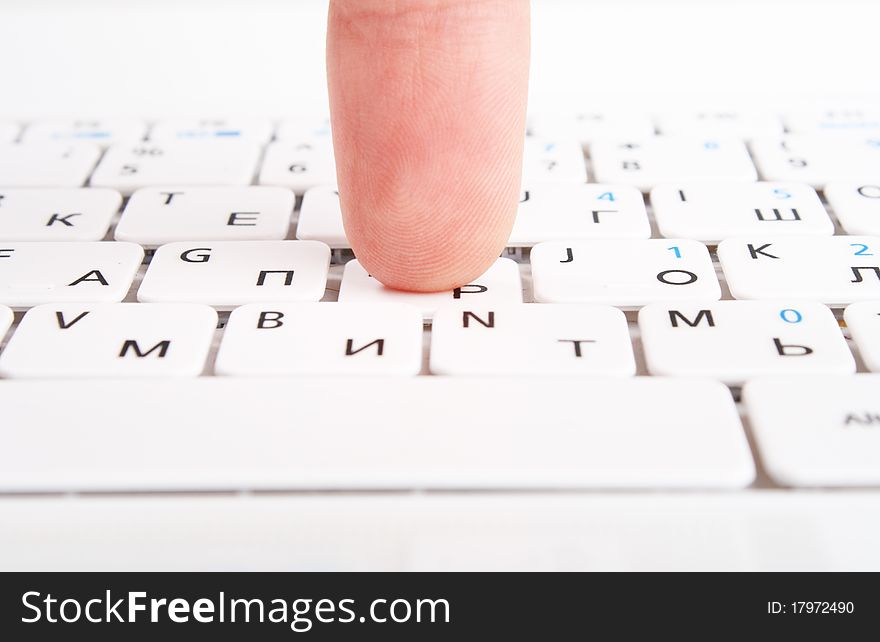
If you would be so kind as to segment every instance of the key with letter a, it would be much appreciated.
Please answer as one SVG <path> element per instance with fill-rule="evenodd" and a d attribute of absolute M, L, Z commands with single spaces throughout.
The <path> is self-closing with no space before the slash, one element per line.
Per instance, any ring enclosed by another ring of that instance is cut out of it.
<path fill-rule="evenodd" d="M 491 305 L 495 303 L 522 303 L 522 284 L 518 265 L 510 259 L 498 258 L 488 270 L 468 284 L 463 285 L 451 291 L 426 293 L 400 291 L 388 288 L 370 275 L 357 260 L 349 261 L 345 266 L 339 292 L 339 302 L 363 302 L 378 303 L 395 302 L 413 305 L 420 309 L 425 319 L 430 319 L 438 308 L 446 303 L 457 306 Z"/>
<path fill-rule="evenodd" d="M 49 302 L 119 302 L 126 296 L 144 256 L 143 248 L 132 243 L 110 242 L 0 242 L 0 302 L 14 308 L 25 308 Z"/>
<path fill-rule="evenodd" d="M 103 239 L 122 202 L 121 194 L 113 190 L 93 188 L 64 188 L 18 189 L 0 189 L 0 241 L 97 241 Z"/>
<path fill-rule="evenodd" d="M 0 144 L 0 187 L 80 187 L 85 183 L 100 156 L 100 149 L 94 144 L 78 142 L 74 143 Z"/>
<path fill-rule="evenodd" d="M 828 308 L 815 302 L 774 300 L 770 301 L 729 301 L 694 303 L 661 303 L 644 306 L 639 313 L 639 327 L 648 369 L 651 374 L 677 376 L 706 376 L 719 379 L 730 385 L 741 385 L 746 379 L 767 374 L 853 374 L 856 369 L 856 364 L 835 318 Z"/>
<path fill-rule="evenodd" d="M 670 300 L 718 300 L 722 293 L 706 245 L 692 240 L 651 239 L 626 241 L 558 241 L 542 243 L 533 248 L 530 256 L 535 301 L 545 303 L 599 303 L 632 309 L 652 302 Z"/>
<path fill-rule="evenodd" d="M 651 201 L 659 230 L 663 236 L 674 238 L 691 238 L 709 243 L 716 243 L 725 238 L 749 234 L 810 235 L 832 235 L 834 226 L 815 191 L 810 186 L 794 183 L 729 183 L 680 183 L 660 185 L 651 190 Z"/>
<path fill-rule="evenodd" d="M 750 236 L 724 240 L 719 244 L 717 252 L 731 293 L 737 299 L 799 298 L 816 300 L 833 307 L 840 307 L 856 301 L 880 299 L 880 237 L 859 236 L 805 237 Z"/>
<path fill-rule="evenodd" d="M 398 303 L 369 304 L 365 303 L 304 303 L 300 304 L 251 304 L 237 308 L 231 313 L 217 357 L 215 372 L 220 375 L 246 376 L 333 375 L 417 375 L 421 369 L 423 320 L 418 308 Z"/>
<path fill-rule="evenodd" d="M 247 303 L 267 301 L 317 301 L 324 295 L 330 259 L 330 250 L 326 245 L 313 241 L 218 241 L 214 242 L 179 242 L 163 245 L 154 254 L 137 294 L 138 300 L 144 302 L 194 302 L 207 304 L 220 309 L 228 309 Z"/>
<path fill-rule="evenodd" d="M 195 376 L 201 374 L 210 348 L 217 322 L 217 313 L 210 307 L 193 304 L 52 304 L 34 307 L 26 313 L 0 358 L 0 376 L 13 378 Z"/>
<path fill-rule="evenodd" d="M 625 315 L 618 309 L 607 306 L 579 305 L 548 305 L 532 304 L 488 306 L 480 304 L 471 307 L 443 306 L 434 315 L 432 326 L 430 368 L 432 373 L 440 375 L 604 375 L 630 376 L 635 374 L 636 367 Z"/>
<path fill-rule="evenodd" d="M 210 140 L 179 141 L 130 145 L 114 145 L 108 149 L 92 176 L 90 184 L 94 186 L 110 187 L 129 195 L 139 188 L 155 186 L 183 186 L 250 185 L 262 149 L 258 144 L 240 140 Z"/>
<path fill-rule="evenodd" d="M 862 358 L 867 368 L 874 372 L 880 372 L 880 298 L 874 301 L 868 301 L 855 303 L 847 307 L 844 313 L 844 318 L 851 336 L 857 345 Z"/>
<path fill-rule="evenodd" d="M 811 376 L 758 378 L 747 383 L 743 391 L 743 399 L 765 471 L 778 483 L 791 486 L 880 486 L 880 374 L 861 374 L 852 376 Z"/>

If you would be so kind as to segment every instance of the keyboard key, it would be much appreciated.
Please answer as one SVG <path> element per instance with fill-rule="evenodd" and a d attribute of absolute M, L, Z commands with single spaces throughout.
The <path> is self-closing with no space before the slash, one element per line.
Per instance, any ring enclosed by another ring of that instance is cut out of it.
<path fill-rule="evenodd" d="M 664 237 L 690 238 L 713 244 L 732 236 L 769 233 L 776 235 L 833 235 L 834 226 L 816 192 L 810 186 L 794 183 L 681 183 L 655 186 L 651 191 L 651 201 L 659 230 Z"/>
<path fill-rule="evenodd" d="M 337 179 L 335 162 L 333 153 L 332 140 L 328 139 L 306 139 L 298 141 L 275 142 L 267 146 L 265 156 L 258 180 L 259 184 L 286 187 L 300 194 L 317 185 L 335 184 Z"/>
<path fill-rule="evenodd" d="M 836 181 L 872 181 L 880 172 L 880 138 L 871 138 L 852 136 L 810 135 L 790 135 L 783 138 L 756 139 L 750 143 L 755 162 L 764 180 L 802 182 L 819 189 L 828 183 Z"/>
<path fill-rule="evenodd" d="M 330 250 L 325 244 L 311 241 L 216 241 L 212 242 L 179 242 L 162 245 L 154 254 L 137 294 L 138 300 L 144 302 L 190 302 L 207 304 L 220 309 L 228 309 L 247 303 L 297 301 L 317 301 L 324 295 L 330 259 Z"/>
<path fill-rule="evenodd" d="M 550 305 L 528 304 L 491 306 L 479 304 L 475 306 L 443 306 L 435 313 L 432 323 L 430 367 L 432 373 L 440 375 L 603 375 L 632 376 L 637 372 L 625 314 L 614 307 L 583 305 Z"/>
<path fill-rule="evenodd" d="M 432 293 L 405 292 L 388 288 L 367 273 L 357 260 L 349 261 L 345 266 L 339 292 L 338 300 L 342 302 L 391 303 L 406 303 L 417 307 L 422 313 L 425 320 L 431 318 L 437 309 L 444 304 L 450 304 L 458 307 L 481 306 L 522 302 L 522 286 L 519 267 L 514 261 L 500 257 L 485 273 L 473 281 L 452 291 Z"/>
<path fill-rule="evenodd" d="M 616 183 L 634 186 L 646 192 L 656 185 L 664 183 L 706 181 L 732 181 L 749 182 L 757 180 L 757 173 L 745 146 L 741 141 L 732 139 L 713 139 L 670 137 L 666 136 L 627 142 L 599 141 L 589 146 L 595 180 L 601 183 Z"/>
<path fill-rule="evenodd" d="M 185 380 L 101 381 L 66 381 L 64 387 L 41 381 L 0 381 L 0 439 L 15 446 L 0 449 L 0 491 L 290 490 L 669 488 L 742 488 L 754 480 L 754 465 L 736 408 L 727 388 L 715 381 L 654 378 L 509 378 L 505 380 L 445 377 L 381 378 L 362 377 L 354 379 L 205 377 Z M 72 421 L 71 409 L 87 414 L 89 421 Z"/>
<path fill-rule="evenodd" d="M 88 143 L 46 143 L 42 144 L 14 144 L 0 145 L 0 187 L 80 187 L 86 182 L 100 155 L 100 149 L 95 145 Z"/>
<path fill-rule="evenodd" d="M 0 121 L 0 144 L 9 143 L 14 142 L 18 137 L 21 129 L 18 124 L 12 122 Z"/>
<path fill-rule="evenodd" d="M 719 110 L 706 110 L 695 112 L 673 112 L 663 114 L 657 117 L 658 129 L 662 135 L 687 136 L 705 138 L 733 138 L 746 140 L 763 136 L 778 136 L 784 133 L 782 122 L 776 115 L 764 112 L 753 113 Z"/>
<path fill-rule="evenodd" d="M 22 139 L 24 143 L 41 143 L 83 141 L 93 143 L 105 148 L 113 144 L 135 144 L 143 140 L 147 132 L 146 122 L 133 118 L 112 118 L 110 119 L 51 119 L 39 121 L 31 124 L 25 129 Z"/>
<path fill-rule="evenodd" d="M 11 378 L 29 378 L 195 376 L 202 373 L 217 324 L 217 313 L 209 307 L 191 304 L 71 304 L 59 305 L 54 303 L 33 308 L 26 313 L 0 358 L 0 376 Z"/>
<path fill-rule="evenodd" d="M 528 120 L 528 131 L 530 136 L 543 139 L 576 140 L 584 147 L 598 140 L 619 140 L 632 137 L 641 138 L 652 137 L 655 133 L 654 126 L 650 118 L 643 114 L 634 114 L 616 110 L 602 113 L 596 112 L 582 112 L 571 114 L 556 114 L 546 113 L 530 114 Z"/>
<path fill-rule="evenodd" d="M 824 193 L 829 204 L 846 233 L 851 234 L 880 235 L 880 183 L 842 182 L 832 182 L 825 186 Z"/>
<path fill-rule="evenodd" d="M 0 304 L 0 343 L 13 323 L 14 317 L 12 310 L 8 307 Z"/>
<path fill-rule="evenodd" d="M 221 140 L 244 140 L 260 144 L 264 144 L 272 138 L 273 132 L 273 126 L 270 120 L 259 118 L 172 118 L 158 121 L 150 130 L 149 141 L 160 143 L 179 141 Z"/>
<path fill-rule="evenodd" d="M 857 345 L 863 361 L 866 367 L 873 372 L 880 372 L 880 298 L 876 301 L 868 301 L 855 303 L 847 307 L 844 312 L 844 319 L 849 330 L 851 336 Z"/>
<path fill-rule="evenodd" d="M 530 138 L 525 139 L 522 180 L 522 184 L 531 186 L 543 183 L 586 183 L 587 175 L 582 146 L 575 139 L 561 140 L 549 140 Z"/>
<path fill-rule="evenodd" d="M 340 201 L 336 185 L 323 185 L 308 189 L 303 196 L 296 231 L 296 238 L 303 240 L 315 240 L 323 242 L 334 249 L 344 249 L 350 247 L 344 228 Z"/>
<path fill-rule="evenodd" d="M 135 244 L 111 242 L 4 242 L 0 244 L 0 302 L 14 308 L 23 308 L 51 302 L 119 302 L 126 296 L 144 256 L 143 248 Z"/>
<path fill-rule="evenodd" d="M 828 308 L 814 301 L 722 301 L 699 303 L 662 303 L 645 306 L 639 312 L 638 322 L 648 370 L 655 375 L 688 376 L 706 376 L 719 379 L 729 385 L 740 385 L 748 378 L 773 374 L 853 374 L 856 370 L 856 364 L 835 318 Z"/>
<path fill-rule="evenodd" d="M 148 247 L 154 247 L 165 243 L 195 239 L 206 240 L 282 240 L 286 238 L 295 201 L 294 193 L 282 188 L 247 186 L 243 187 L 201 187 L 185 188 L 163 187 L 146 188 L 136 191 L 129 200 L 115 231 L 115 239 L 135 242 Z"/>
<path fill-rule="evenodd" d="M 785 117 L 786 128 L 791 132 L 802 133 L 830 133 L 859 132 L 871 135 L 880 132 L 880 113 L 861 109 L 826 109 L 824 110 L 810 110 L 791 113 Z"/>
<path fill-rule="evenodd" d="M 738 299 L 813 299 L 833 307 L 840 307 L 859 300 L 880 299 L 880 238 L 865 236 L 805 237 L 755 236 L 724 240 L 718 246 L 717 253 L 731 294 Z"/>
<path fill-rule="evenodd" d="M 530 257 L 535 301 L 545 303 L 598 303 L 632 309 L 652 302 L 672 300 L 718 300 L 722 293 L 706 245 L 690 240 L 664 240 L 652 239 L 627 241 L 559 241 L 542 243 L 533 247 Z"/>
<path fill-rule="evenodd" d="M 547 184 L 530 187 L 522 192 L 517 214 L 508 245 L 515 247 L 529 247 L 544 241 L 562 239 L 594 238 L 607 239 L 622 238 L 645 239 L 651 237 L 651 229 L 642 194 L 632 187 L 589 184 Z"/>
<path fill-rule="evenodd" d="M 140 188 L 159 185 L 166 186 L 250 185 L 260 153 L 260 146 L 249 142 L 233 140 L 194 140 L 185 142 L 149 143 L 134 145 L 117 145 L 109 148 L 91 178 L 91 185 L 115 188 L 127 195 Z"/>
<path fill-rule="evenodd" d="M 221 375 L 255 376 L 320 375 L 417 375 L 422 365 L 422 316 L 416 307 L 400 304 L 305 303 L 301 304 L 253 304 L 239 307 L 231 313 L 217 358 L 215 372 Z"/>
<path fill-rule="evenodd" d="M 299 142 L 306 140 L 325 140 L 329 143 L 332 142 L 330 117 L 326 113 L 303 115 L 298 117 L 283 119 L 277 128 L 275 137 L 276 141 Z"/>
<path fill-rule="evenodd" d="M 103 239 L 122 202 L 122 196 L 116 191 L 104 189 L 69 188 L 19 189 L 0 189 L 0 241 L 97 241 Z"/>
<path fill-rule="evenodd" d="M 867 486 L 880 484 L 880 398 L 880 375 L 866 374 L 847 377 L 834 376 L 784 377 L 763 378 L 748 382 L 744 388 L 743 397 L 763 465 L 768 475 L 778 483 L 791 486 Z"/>

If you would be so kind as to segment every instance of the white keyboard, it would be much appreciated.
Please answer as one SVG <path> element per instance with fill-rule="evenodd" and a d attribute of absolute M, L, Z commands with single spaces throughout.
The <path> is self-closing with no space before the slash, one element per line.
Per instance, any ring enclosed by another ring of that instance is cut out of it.
<path fill-rule="evenodd" d="M 530 119 L 519 211 L 507 250 L 483 275 L 449 293 L 417 294 L 387 290 L 353 259 L 342 225 L 327 119 L 54 120 L 0 123 L 0 495 L 11 498 L 7 514 L 43 502 L 64 513 L 60 494 L 78 493 L 86 513 L 95 493 L 290 493 L 290 509 L 312 516 L 309 493 L 360 493 L 370 521 L 398 522 L 407 501 L 377 499 L 372 493 L 480 491 L 488 525 L 457 495 L 449 499 L 479 539 L 460 549 L 473 556 L 511 514 L 498 492 L 587 492 L 586 496 L 555 495 L 542 505 L 548 524 L 566 523 L 567 505 L 581 505 L 602 521 L 616 498 L 649 516 L 652 506 L 675 512 L 691 496 L 706 520 L 689 526 L 708 529 L 716 506 L 726 506 L 745 522 L 775 512 L 804 520 L 791 489 L 838 489 L 821 497 L 830 515 L 847 507 L 846 516 L 815 523 L 823 533 L 853 516 L 880 521 L 880 176 L 880 114 L 853 111 L 777 114 L 719 112 L 536 114 Z M 369 549 L 385 565 L 435 568 L 443 562 L 419 556 L 437 514 L 420 508 L 415 548 L 392 560 L 383 547 Z M 173 501 L 155 512 L 156 523 L 182 524 Z M 193 511 L 208 521 L 218 503 L 211 499 Z M 296 530 L 274 515 L 280 534 Z M 0 549 L 16 542 L 0 531 Z M 503 544 L 521 554 L 515 537 Z M 469 566 L 467 556 L 445 566 Z"/>

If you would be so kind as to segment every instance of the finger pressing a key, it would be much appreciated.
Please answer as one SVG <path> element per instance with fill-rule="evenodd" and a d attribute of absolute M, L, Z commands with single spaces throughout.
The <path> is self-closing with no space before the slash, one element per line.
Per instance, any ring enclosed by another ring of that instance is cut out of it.
<path fill-rule="evenodd" d="M 331 3 L 328 33 L 328 72 L 333 132 L 340 195 L 347 236 L 360 262 L 385 285 L 406 290 L 430 291 L 449 290 L 483 273 L 504 248 L 515 216 L 521 172 L 529 57 L 529 4 L 527 0 L 335 0 Z"/>

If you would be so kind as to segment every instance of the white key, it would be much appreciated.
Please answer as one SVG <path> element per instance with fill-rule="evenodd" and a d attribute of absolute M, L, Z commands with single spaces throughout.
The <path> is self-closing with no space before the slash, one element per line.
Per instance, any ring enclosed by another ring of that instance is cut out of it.
<path fill-rule="evenodd" d="M 329 266 L 330 250 L 325 244 L 311 241 L 217 241 L 213 242 L 179 242 L 162 245 L 154 254 L 137 294 L 138 300 L 144 302 L 192 302 L 208 304 L 220 309 L 229 309 L 246 303 L 270 301 L 318 301 L 324 294 Z"/>
<path fill-rule="evenodd" d="M 802 237 L 783 237 L 756 236 L 724 240 L 718 246 L 717 253 L 731 294 L 738 299 L 813 299 L 835 308 L 857 301 L 880 299 L 880 238 L 864 236 Z"/>
<path fill-rule="evenodd" d="M 863 361 L 866 367 L 873 372 L 880 372 L 880 298 L 876 301 L 866 301 L 853 304 L 847 307 L 844 312 L 844 319 L 849 330 L 851 336 L 857 345 Z"/>
<path fill-rule="evenodd" d="M 529 304 L 490 306 L 480 304 L 472 307 L 443 306 L 434 315 L 431 334 L 430 367 L 432 373 L 440 375 L 601 375 L 632 376 L 637 372 L 625 314 L 614 307 L 585 305 L 551 305 Z"/>
<path fill-rule="evenodd" d="M 14 144 L 0 145 L 0 187 L 80 187 L 85 183 L 100 156 L 100 148 L 94 144 L 77 142 L 73 143 Z"/>
<path fill-rule="evenodd" d="M 171 118 L 158 121 L 152 128 L 149 135 L 149 141 L 160 143 L 179 141 L 221 140 L 244 140 L 256 143 L 263 144 L 270 140 L 273 134 L 273 126 L 270 120 L 261 118 Z"/>
<path fill-rule="evenodd" d="M 630 138 L 645 138 L 653 136 L 655 132 L 653 123 L 647 115 L 630 113 L 615 110 L 606 112 L 585 112 L 562 114 L 540 113 L 530 114 L 528 120 L 529 135 L 538 138 L 547 139 L 578 140 L 584 147 L 598 140 L 618 140 Z"/>
<path fill-rule="evenodd" d="M 284 188 L 246 186 L 242 187 L 197 187 L 189 188 L 157 187 L 140 189 L 131 196 L 115 230 L 115 239 L 135 242 L 148 247 L 154 247 L 165 243 L 195 239 L 206 240 L 282 240 L 286 238 L 295 201 L 294 193 Z"/>
<path fill-rule="evenodd" d="M 743 397 L 765 471 L 778 483 L 793 486 L 867 486 L 880 484 L 880 375 L 866 374 L 847 377 L 834 376 L 784 377 L 761 378 L 748 382 L 743 391 Z"/>
<path fill-rule="evenodd" d="M 239 307 L 231 313 L 216 360 L 215 372 L 220 375 L 247 376 L 334 375 L 417 375 L 421 369 L 423 343 L 422 338 L 423 320 L 418 308 L 402 304 L 303 303 L 299 304 L 253 304 Z"/>
<path fill-rule="evenodd" d="M 103 239 L 122 202 L 122 197 L 118 192 L 106 189 L 67 188 L 21 189 L 0 189 L 0 241 L 97 241 Z"/>
<path fill-rule="evenodd" d="M 823 110 L 809 110 L 790 113 L 785 116 L 785 123 L 788 130 L 792 132 L 801 133 L 861 133 L 872 135 L 880 132 L 880 112 L 861 109 L 825 109 Z"/>
<path fill-rule="evenodd" d="M 632 141 L 599 141 L 589 146 L 595 180 L 601 183 L 615 183 L 631 185 L 645 191 L 661 183 L 707 181 L 713 182 L 724 181 L 750 182 L 757 179 L 756 171 L 744 143 L 734 139 L 714 139 L 671 137 L 666 136 Z"/>
<path fill-rule="evenodd" d="M 618 238 L 646 239 L 651 237 L 651 229 L 642 194 L 632 187 L 589 184 L 546 184 L 528 187 L 522 192 L 515 221 L 508 245 L 515 247 L 529 247 L 543 241 L 562 239 L 593 238 L 609 239 Z"/>
<path fill-rule="evenodd" d="M 100 119 L 51 119 L 38 121 L 29 125 L 25 130 L 21 140 L 26 143 L 36 143 L 81 141 L 93 143 L 105 148 L 113 144 L 135 144 L 143 140 L 147 132 L 146 122 L 135 118 L 102 118 Z"/>
<path fill-rule="evenodd" d="M 144 256 L 141 246 L 129 243 L 105 242 L 1 242 L 0 247 L 0 302 L 15 308 L 23 308 L 51 302 L 119 302 L 126 296 Z"/>
<path fill-rule="evenodd" d="M 778 136 L 783 134 L 783 124 L 779 117 L 771 113 L 763 112 L 752 113 L 721 110 L 705 110 L 696 112 L 679 111 L 661 114 L 657 117 L 658 129 L 662 135 L 690 136 L 704 138 L 721 137 L 726 138 L 749 139 L 764 136 Z"/>
<path fill-rule="evenodd" d="M 0 358 L 0 377 L 23 378 L 197 376 L 202 373 L 217 323 L 217 313 L 210 307 L 193 304 L 57 304 L 53 303 L 33 308 L 26 313 Z"/>
<path fill-rule="evenodd" d="M 828 183 L 836 181 L 870 181 L 875 179 L 880 172 L 880 135 L 873 138 L 850 136 L 812 135 L 790 135 L 782 138 L 763 138 L 752 141 L 751 146 L 755 162 L 764 180 L 802 182 L 819 189 Z"/>
<path fill-rule="evenodd" d="M 5 421 L 0 422 L 0 489 L 4 491 L 148 490 L 419 489 L 742 488 L 754 480 L 754 465 L 735 405 L 727 388 L 715 381 L 654 378 L 501 378 L 409 377 L 393 380 L 369 377 L 355 379 L 203 377 L 185 380 L 69 381 L 62 386 L 40 381 L 0 381 L 0 407 Z"/>
<path fill-rule="evenodd" d="M 298 142 L 305 140 L 325 140 L 331 144 L 331 122 L 328 114 L 319 114 L 303 115 L 298 117 L 283 119 L 278 126 L 275 137 L 276 141 Z"/>
<path fill-rule="evenodd" d="M 303 240 L 315 240 L 323 242 L 334 249 L 342 249 L 351 247 L 345 233 L 339 196 L 335 185 L 323 185 L 308 189 L 303 197 L 296 229 L 296 238 Z"/>
<path fill-rule="evenodd" d="M 274 142 L 268 145 L 258 179 L 259 184 L 286 187 L 300 194 L 317 185 L 335 184 L 337 179 L 332 140 L 328 139 L 306 139 L 295 141 Z"/>
<path fill-rule="evenodd" d="M 14 142 L 18 137 L 21 130 L 20 126 L 17 124 L 12 122 L 0 121 L 0 144 L 9 143 Z"/>
<path fill-rule="evenodd" d="M 777 374 L 851 374 L 856 372 L 856 364 L 833 314 L 826 306 L 810 301 L 730 301 L 695 303 L 660 303 L 642 307 L 638 320 L 648 371 L 655 375 L 688 376 L 706 376 L 719 379 L 729 385 L 740 385 L 747 379 L 758 376 Z"/>
<path fill-rule="evenodd" d="M 692 240 L 665 240 L 651 239 L 627 241 L 594 241 L 590 240 L 547 242 L 534 246 L 530 256 L 535 301 L 543 303 L 598 303 L 633 309 L 652 302 L 671 300 L 718 300 L 721 292 L 709 252 L 705 245 Z"/>
<path fill-rule="evenodd" d="M 584 183 L 588 180 L 582 146 L 576 139 L 558 140 L 548 140 L 529 137 L 525 139 L 522 179 L 522 184 L 530 186 L 546 183 Z"/>
<path fill-rule="evenodd" d="M 880 183 L 844 182 L 832 182 L 825 186 L 824 191 L 826 199 L 844 230 L 849 234 L 880 235 Z"/>
<path fill-rule="evenodd" d="M 200 140 L 194 141 L 112 146 L 108 149 L 91 178 L 90 185 L 115 188 L 127 195 L 140 188 L 158 185 L 169 186 L 183 186 L 246 185 L 251 183 L 260 153 L 260 146 L 246 141 L 228 140 Z"/>
<path fill-rule="evenodd" d="M 0 305 L 0 341 L 2 341 L 5 335 L 13 323 L 14 317 L 12 309 L 4 305 Z"/>
<path fill-rule="evenodd" d="M 714 244 L 727 237 L 754 234 L 797 235 L 833 235 L 834 226 L 815 190 L 806 185 L 794 183 L 728 183 L 685 183 L 658 185 L 651 190 L 650 197 L 659 230 L 664 237 L 694 239 Z"/>
<path fill-rule="evenodd" d="M 345 266 L 338 297 L 339 302 L 389 303 L 393 302 L 410 304 L 418 308 L 426 319 L 430 319 L 438 308 L 446 303 L 459 307 L 501 304 L 522 303 L 522 285 L 519 267 L 512 259 L 499 258 L 480 276 L 471 282 L 452 291 L 427 293 L 407 292 L 388 288 L 370 275 L 357 260 L 350 260 Z"/>

